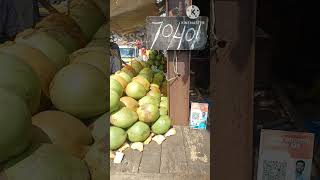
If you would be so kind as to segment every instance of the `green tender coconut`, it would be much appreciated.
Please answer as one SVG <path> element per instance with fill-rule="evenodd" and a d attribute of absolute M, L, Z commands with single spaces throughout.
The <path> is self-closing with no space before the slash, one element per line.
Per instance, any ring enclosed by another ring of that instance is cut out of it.
<path fill-rule="evenodd" d="M 68 53 L 66 48 L 55 39 L 48 35 L 47 33 L 43 32 L 38 32 L 34 30 L 30 29 L 28 29 L 23 32 L 18 34 L 15 40 L 18 43 L 25 44 L 39 50 L 49 57 L 52 62 L 56 65 L 57 69 L 60 69 L 69 63 L 67 57 Z"/>
<path fill-rule="evenodd" d="M 132 79 L 130 75 L 129 75 L 125 72 L 121 71 L 117 71 L 115 74 L 115 75 L 119 75 L 121 77 L 128 83 L 130 83 Z"/>
<path fill-rule="evenodd" d="M 130 64 L 131 64 L 132 68 L 138 73 L 143 69 L 143 67 L 140 63 L 140 62 L 136 60 L 132 60 Z"/>
<path fill-rule="evenodd" d="M 137 113 L 140 121 L 146 122 L 147 123 L 151 123 L 155 121 L 159 118 L 160 114 L 159 110 L 157 106 L 152 104 L 143 104 L 145 105 L 141 105 L 137 110 Z"/>
<path fill-rule="evenodd" d="M 141 73 L 137 76 L 140 76 L 144 78 L 150 83 L 151 83 L 153 78 L 152 79 L 153 75 L 151 73 L 151 75 L 147 73 Z"/>
<path fill-rule="evenodd" d="M 102 139 L 97 140 L 95 144 L 91 146 L 85 158 L 86 163 L 90 171 L 91 179 L 92 180 L 105 180 L 109 175 L 110 171 L 107 171 L 106 168 L 109 164 L 109 159 L 110 158 L 105 155 L 109 153 L 109 145 L 107 139 L 107 134 L 105 134 L 105 135 Z"/>
<path fill-rule="evenodd" d="M 98 30 L 103 24 L 105 20 L 104 14 L 101 11 L 92 1 L 88 0 L 80 0 L 74 1 L 74 0 L 70 2 L 70 17 L 75 20 L 78 25 L 79 25 L 81 30 L 84 34 L 86 38 L 87 41 L 90 41 L 95 34 Z"/>
<path fill-rule="evenodd" d="M 108 124 L 109 118 L 109 113 L 106 113 L 94 120 L 94 123 L 89 126 L 89 129 L 91 129 L 92 135 L 95 141 L 101 140 L 103 137 L 107 135 L 108 128 L 105 127 L 107 127 L 109 123 Z"/>
<path fill-rule="evenodd" d="M 122 96 L 123 92 L 123 88 L 121 84 L 116 80 L 114 78 L 110 78 L 110 89 L 115 91 L 119 96 L 120 97 Z"/>
<path fill-rule="evenodd" d="M 138 100 L 145 96 L 147 92 L 146 91 L 144 87 L 144 86 L 137 82 L 133 82 L 135 81 L 131 82 L 127 85 L 126 90 L 126 94 L 130 97 L 134 98 L 134 99 Z"/>
<path fill-rule="evenodd" d="M 31 115 L 27 106 L 23 99 L 14 94 L 10 92 L 0 88 L 0 130 L 1 134 L 0 139 L 0 151 L 1 149 L 0 158 L 0 163 L 9 159 L 10 158 L 19 154 L 25 150 L 29 144 L 31 140 L 31 130 L 32 124 Z"/>
<path fill-rule="evenodd" d="M 75 21 L 69 16 L 65 14 L 61 13 L 51 13 L 51 14 L 41 19 L 42 20 L 35 25 L 35 29 L 39 30 L 40 29 L 47 29 L 66 33 L 73 38 L 74 41 L 76 41 L 76 49 L 78 49 L 85 46 L 86 43 L 85 38 L 79 27 Z M 63 38 L 65 37 L 60 37 Z"/>
<path fill-rule="evenodd" d="M 20 44 L 10 41 L 9 41 L 0 46 L 0 52 L 14 56 L 15 56 L 22 60 L 27 64 L 31 66 L 34 71 L 38 76 L 40 80 L 43 94 L 46 98 L 49 97 L 49 89 L 50 83 L 52 80 L 57 71 L 56 66 L 52 63 L 48 57 L 39 50 L 31 47 L 27 45 Z"/>
<path fill-rule="evenodd" d="M 140 61 L 140 64 L 145 68 L 149 68 L 149 65 L 144 61 Z"/>
<path fill-rule="evenodd" d="M 40 104 L 41 90 L 41 83 L 39 78 L 35 72 L 33 71 L 32 67 L 25 63 L 21 60 L 15 57 L 7 55 L 0 53 L 0 88 L 13 92 L 25 100 L 32 114 L 37 112 Z"/>
<path fill-rule="evenodd" d="M 113 112 L 119 109 L 119 105 L 120 97 L 114 90 L 110 90 L 110 112 Z"/>
<path fill-rule="evenodd" d="M 40 128 L 43 132 L 47 134 L 50 139 L 52 144 L 55 144 L 77 157 L 82 158 L 86 151 L 82 151 L 81 149 L 92 144 L 93 140 L 92 135 L 88 127 L 83 124 L 80 120 L 74 117 L 67 113 L 59 111 L 44 111 L 37 114 L 32 117 L 32 124 Z"/>
<path fill-rule="evenodd" d="M 71 53 L 76 50 L 80 48 L 80 47 L 76 39 L 75 39 L 66 32 L 62 30 L 58 30 L 46 28 L 42 28 L 37 30 L 39 31 L 37 32 L 44 32 L 51 37 L 57 40 L 60 44 L 64 46 L 68 53 Z"/>
<path fill-rule="evenodd" d="M 134 111 L 136 111 L 139 106 L 138 102 L 134 99 L 130 97 L 126 96 L 123 97 L 122 98 L 121 96 L 120 101 L 123 106 L 123 107 L 127 107 Z"/>
<path fill-rule="evenodd" d="M 160 107 L 168 108 L 168 102 L 166 101 L 161 101 L 160 103 Z"/>
<path fill-rule="evenodd" d="M 146 67 L 142 69 L 139 73 L 144 74 L 154 75 L 153 74 L 153 72 L 151 68 L 148 68 Z"/>
<path fill-rule="evenodd" d="M 51 84 L 50 95 L 52 101 L 56 108 L 60 110 L 71 114 L 81 119 L 93 118 L 104 113 L 108 110 L 108 105 L 107 101 L 109 96 L 107 78 L 100 70 L 93 66 L 85 64 L 72 64 L 67 66 L 58 72 L 55 77 Z"/>
<path fill-rule="evenodd" d="M 152 132 L 154 132 L 156 134 L 164 134 L 170 129 L 171 125 L 171 119 L 166 115 L 162 115 L 164 116 L 160 116 L 160 118 L 151 126 Z"/>
<path fill-rule="evenodd" d="M 118 127 L 112 126 L 110 128 L 110 150 L 115 150 L 122 146 L 126 140 L 127 138 L 127 132 L 126 132 L 122 129 Z"/>
<path fill-rule="evenodd" d="M 134 125 L 129 128 L 127 132 L 128 134 L 128 139 L 132 142 L 142 142 L 146 140 L 149 136 L 150 134 L 150 130 L 149 126 L 146 123 L 139 121 L 134 124 Z"/>
<path fill-rule="evenodd" d="M 110 123 L 115 126 L 122 128 L 127 128 L 131 126 L 138 120 L 138 116 L 137 113 L 129 108 L 125 107 L 123 107 L 118 111 L 114 113 L 110 116 Z"/>
<path fill-rule="evenodd" d="M 153 97 L 159 101 L 161 100 L 161 93 L 160 92 L 152 91 L 152 90 L 148 92 L 147 95 Z"/>
<path fill-rule="evenodd" d="M 23 180 L 27 179 L 34 180 L 90 180 L 90 174 L 85 162 L 79 159 L 72 156 L 64 151 L 60 148 L 55 145 L 49 144 L 43 144 L 39 147 L 30 148 L 30 150 L 19 157 L 13 165 L 9 163 L 5 166 L 4 173 L 7 177 L 8 180 Z"/>
<path fill-rule="evenodd" d="M 168 108 L 164 107 L 161 107 L 159 108 L 160 116 L 164 115 L 168 115 Z"/>
<path fill-rule="evenodd" d="M 145 104 L 152 104 L 157 106 L 158 108 L 159 104 L 159 100 L 151 96 L 146 96 L 142 98 L 139 100 L 139 105 L 141 106 Z"/>
<path fill-rule="evenodd" d="M 70 57 L 70 63 L 74 64 L 77 63 L 84 63 L 92 65 L 96 67 L 100 70 L 107 76 L 109 75 L 109 63 L 107 60 L 108 54 L 105 48 L 101 48 L 97 47 L 98 48 L 84 48 L 77 51 L 73 53 Z"/>
<path fill-rule="evenodd" d="M 153 79 L 153 80 L 158 82 L 162 82 L 164 78 L 163 74 L 159 72 L 158 72 L 154 74 Z"/>
<path fill-rule="evenodd" d="M 162 96 L 161 99 L 161 101 L 165 101 L 168 102 L 168 98 L 164 96 Z"/>

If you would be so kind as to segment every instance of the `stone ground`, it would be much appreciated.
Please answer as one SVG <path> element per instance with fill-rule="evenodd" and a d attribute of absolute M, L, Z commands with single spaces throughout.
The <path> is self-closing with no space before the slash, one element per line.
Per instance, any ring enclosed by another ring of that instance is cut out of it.
<path fill-rule="evenodd" d="M 110 168 L 111 180 L 190 180 L 210 180 L 210 133 L 205 130 L 194 130 L 184 127 L 177 126 L 176 128 L 177 134 L 169 137 L 160 145 L 159 145 L 153 141 L 149 144 L 144 146 L 144 151 L 140 153 L 140 152 L 129 148 L 124 152 L 125 156 L 121 163 L 122 164 L 114 164 L 112 160 L 110 160 Z"/>

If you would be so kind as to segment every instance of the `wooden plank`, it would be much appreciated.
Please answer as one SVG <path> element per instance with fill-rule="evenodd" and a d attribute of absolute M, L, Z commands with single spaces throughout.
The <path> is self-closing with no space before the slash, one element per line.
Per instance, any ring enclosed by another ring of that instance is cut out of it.
<path fill-rule="evenodd" d="M 206 175 L 195 173 L 197 174 L 175 174 L 173 179 L 176 180 L 210 180 L 210 177 Z"/>
<path fill-rule="evenodd" d="M 177 132 L 176 136 L 171 136 L 166 139 L 162 144 L 161 159 L 160 173 L 185 173 L 187 169 L 187 161 L 185 153 L 185 147 L 184 147 L 182 131 L 180 127 L 175 127 Z"/>
<path fill-rule="evenodd" d="M 254 65 L 255 9 L 255 0 L 238 1 L 215 1 L 217 37 L 228 42 L 226 48 L 218 50 L 216 59 L 214 59 L 214 84 L 215 94 L 214 98 L 215 102 L 214 111 L 214 119 L 213 136 L 211 140 L 213 147 L 213 163 L 211 167 L 212 171 L 212 177 L 217 180 L 226 179 L 248 180 L 252 179 L 253 157 L 253 109 Z"/>
<path fill-rule="evenodd" d="M 174 175 L 172 174 L 142 174 L 138 173 L 140 174 L 122 174 L 112 175 L 110 176 L 110 180 L 174 180 Z"/>
<path fill-rule="evenodd" d="M 111 174 L 131 173 L 137 173 L 139 169 L 140 161 L 141 161 L 142 153 L 136 150 L 131 150 L 133 149 L 129 148 L 128 149 L 124 151 L 125 156 L 120 164 L 114 164 L 112 160 L 110 160 L 110 170 Z"/>
<path fill-rule="evenodd" d="M 209 178 L 210 180 L 210 164 L 206 164 L 194 163 L 188 163 L 188 173 L 195 174 L 204 175 L 204 176 Z"/>
<path fill-rule="evenodd" d="M 209 180 L 210 178 L 205 175 L 197 174 L 185 174 L 187 173 L 181 174 L 142 174 L 138 173 L 140 174 L 131 174 L 111 175 L 110 178 L 112 180 L 196 180 Z"/>
<path fill-rule="evenodd" d="M 210 135 L 208 131 L 204 130 L 199 130 L 191 129 L 187 127 L 182 127 L 183 132 L 184 142 L 186 150 L 186 155 L 188 162 L 188 164 L 206 164 L 206 165 L 210 164 Z"/>
<path fill-rule="evenodd" d="M 139 173 L 160 173 L 161 155 L 161 145 L 159 145 L 155 142 L 153 141 L 149 144 L 144 146 L 144 149 L 140 165 L 139 169 Z"/>
<path fill-rule="evenodd" d="M 187 127 L 182 127 L 183 133 L 184 142 L 188 167 L 188 173 L 195 174 L 199 173 L 197 174 L 207 175 L 207 177 L 210 177 L 210 135 L 208 131 L 204 130 L 199 130 L 191 129 Z"/>
<path fill-rule="evenodd" d="M 189 99 L 190 77 L 190 51 L 177 51 L 177 69 L 180 76 L 173 81 L 169 83 L 168 89 L 169 95 L 169 114 L 175 125 L 179 125 L 183 126 L 188 125 L 189 113 Z M 168 61 L 167 65 L 168 73 L 168 77 L 171 78 L 175 77 L 174 69 L 175 65 L 174 59 L 175 57 L 173 51 L 168 51 Z M 167 7 L 168 12 L 172 9 L 178 6 L 180 0 L 168 0 L 167 6 L 170 4 L 175 7 Z M 185 15 L 185 10 L 182 10 L 180 16 Z M 190 0 L 190 5 L 192 1 Z"/>
<path fill-rule="evenodd" d="M 189 113 L 189 103 L 190 105 L 189 98 L 190 76 L 190 56 L 188 53 L 184 52 L 177 52 L 178 59 L 177 66 L 178 72 L 182 75 L 173 81 L 168 83 L 169 85 L 169 114 L 172 120 L 173 120 L 173 124 L 176 125 L 184 126 L 188 125 Z M 168 77 L 171 78 L 175 77 L 174 68 L 174 63 L 173 59 L 174 57 L 173 52 L 168 52 Z"/>

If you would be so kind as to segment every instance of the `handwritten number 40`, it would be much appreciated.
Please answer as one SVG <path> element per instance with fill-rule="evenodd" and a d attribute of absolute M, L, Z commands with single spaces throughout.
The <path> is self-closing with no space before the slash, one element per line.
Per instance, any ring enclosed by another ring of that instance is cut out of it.
<path fill-rule="evenodd" d="M 174 39 L 180 39 L 177 49 L 179 50 L 180 49 L 183 38 L 188 42 L 190 42 L 192 41 L 191 47 L 189 48 L 193 49 L 196 41 L 194 41 L 195 38 L 198 39 L 200 32 L 201 27 L 201 23 L 200 23 L 198 28 L 197 31 L 193 28 L 189 28 L 186 32 L 186 26 L 184 25 L 181 37 L 177 36 L 181 22 L 178 25 L 173 36 L 173 38 L 172 35 L 174 31 L 174 27 L 170 24 L 168 24 L 163 27 L 163 21 L 160 22 L 152 22 L 152 24 L 160 25 L 158 29 L 153 42 L 151 46 L 151 49 L 153 49 L 154 45 L 157 41 L 160 35 L 165 38 L 169 38 L 171 37 L 172 37 L 169 43 L 167 49 L 167 50 L 170 48 L 171 44 Z M 166 29 L 170 30 L 169 31 L 169 33 L 165 34 Z M 189 35 L 191 32 L 193 36 L 189 37 Z"/>

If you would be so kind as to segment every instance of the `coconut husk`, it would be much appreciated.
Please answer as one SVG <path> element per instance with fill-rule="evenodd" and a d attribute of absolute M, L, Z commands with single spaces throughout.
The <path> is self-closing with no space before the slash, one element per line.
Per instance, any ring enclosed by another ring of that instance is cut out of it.
<path fill-rule="evenodd" d="M 120 152 L 116 152 L 116 155 L 114 159 L 114 163 L 116 164 L 120 164 L 121 163 L 124 156 L 124 153 Z"/>
<path fill-rule="evenodd" d="M 125 143 L 125 144 L 121 146 L 118 150 L 118 152 L 123 152 L 128 148 L 131 146 L 127 143 Z"/>
<path fill-rule="evenodd" d="M 175 128 L 172 128 L 163 136 L 167 137 L 172 136 L 176 134 L 176 132 Z"/>
<path fill-rule="evenodd" d="M 160 143 L 161 145 L 163 141 L 166 140 L 165 136 L 161 135 L 157 135 L 153 137 L 152 140 L 156 142 L 156 143 L 160 145 Z"/>
<path fill-rule="evenodd" d="M 152 138 L 155 134 L 153 133 L 152 132 L 149 136 L 144 142 L 145 145 L 149 144 L 151 142 Z"/>
<path fill-rule="evenodd" d="M 139 150 L 137 151 L 142 152 L 144 148 L 144 144 L 141 142 L 136 142 L 131 144 L 131 149 L 135 150 Z"/>

